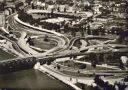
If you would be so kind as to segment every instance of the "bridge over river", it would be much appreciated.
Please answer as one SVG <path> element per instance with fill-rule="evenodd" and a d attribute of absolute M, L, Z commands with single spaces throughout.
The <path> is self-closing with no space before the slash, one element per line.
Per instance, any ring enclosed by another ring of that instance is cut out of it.
<path fill-rule="evenodd" d="M 100 53 L 105 54 L 103 55 L 110 54 L 110 52 L 87 52 L 85 53 L 74 53 L 59 55 L 60 54 L 56 55 L 52 54 L 54 55 L 49 55 L 42 57 L 34 57 L 30 56 L 32 57 L 19 58 L 11 59 L 0 61 L 0 74 L 11 72 L 15 72 L 16 71 L 28 69 L 33 68 L 34 65 L 38 62 L 40 62 L 42 65 L 47 63 L 48 64 L 49 64 L 55 60 L 61 58 L 67 58 L 65 57 L 76 58 L 78 56 L 82 56 L 91 54 L 95 54 L 98 55 Z"/>
<path fill-rule="evenodd" d="M 101 53 L 104 54 L 102 53 L 106 54 L 109 53 L 113 53 L 115 52 L 107 51 L 108 52 L 104 51 L 93 52 L 95 51 L 91 52 L 87 52 L 83 53 L 81 52 L 77 53 L 73 53 L 72 51 L 72 53 L 62 54 L 62 53 L 60 54 L 55 55 L 53 54 L 54 55 L 49 55 L 37 57 L 32 56 L 30 57 L 26 57 L 25 55 L 25 58 L 19 58 L 8 60 L 0 61 L 0 73 L 3 74 L 1 73 L 11 72 L 19 70 L 23 70 L 26 69 L 31 68 L 38 62 L 42 63 L 40 64 L 45 64 L 45 63 L 49 64 L 49 62 L 51 62 L 59 58 L 63 58 L 68 57 L 72 58 L 73 56 L 73 58 L 78 56 L 89 55 L 93 53 L 97 54 Z M 14 15 L 16 14 L 13 15 L 9 17 L 11 18 L 8 18 L 8 20 L 10 23 L 10 27 L 14 30 L 23 30 L 25 31 L 29 29 L 29 31 L 39 31 L 44 33 L 45 32 L 56 35 L 57 36 L 60 38 L 61 38 L 65 41 L 64 45 L 67 46 L 68 46 L 68 43 L 69 42 L 68 38 L 61 34 L 53 31 L 42 29 L 35 27 L 32 26 L 20 21 L 18 18 L 19 17 Z M 70 43 L 69 47 L 66 48 L 66 49 L 69 48 L 74 44 L 72 43 L 76 40 L 74 40 Z M 59 50 L 59 54 L 60 53 L 60 51 L 63 52 L 65 50 L 65 48 L 62 47 L 61 50 Z M 15 46 L 17 46 L 18 47 L 16 43 Z"/>

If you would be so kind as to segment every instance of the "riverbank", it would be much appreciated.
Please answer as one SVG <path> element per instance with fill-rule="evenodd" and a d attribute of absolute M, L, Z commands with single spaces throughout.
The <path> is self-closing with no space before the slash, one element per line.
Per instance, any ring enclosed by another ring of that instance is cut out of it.
<path fill-rule="evenodd" d="M 46 66 L 48 65 L 42 65 L 44 66 L 39 66 L 38 70 L 42 72 L 45 72 L 49 74 L 57 79 L 70 86 L 77 90 L 82 90 L 74 84 L 74 82 L 75 78 L 70 78 L 72 77 L 65 76 L 58 72 L 53 71 L 53 70 L 48 67 Z M 72 79 L 73 79 L 73 80 L 72 81 Z"/>

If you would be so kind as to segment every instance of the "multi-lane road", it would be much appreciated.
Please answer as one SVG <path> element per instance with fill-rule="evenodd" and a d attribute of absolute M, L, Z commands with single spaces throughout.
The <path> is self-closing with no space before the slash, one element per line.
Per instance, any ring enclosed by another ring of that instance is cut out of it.
<path fill-rule="evenodd" d="M 8 17 L 9 26 L 15 31 L 18 31 L 19 33 L 23 32 L 32 33 L 36 34 L 35 33 L 38 35 L 39 34 L 45 35 L 44 34 L 50 35 L 48 36 L 55 39 L 58 44 L 58 45 L 50 50 L 47 51 L 39 55 L 40 56 L 44 56 L 49 55 L 54 53 L 54 54 L 58 53 L 57 54 L 61 52 L 65 52 L 63 51 L 68 50 L 75 44 L 73 43 L 77 40 L 84 39 L 86 42 L 86 38 L 87 39 L 91 38 L 89 39 L 95 38 L 93 39 L 98 38 L 104 38 L 102 37 L 92 36 L 88 36 L 84 38 L 77 37 L 72 39 L 73 40 L 68 41 L 70 40 L 65 36 L 64 35 L 54 31 L 43 29 L 36 27 L 32 26 L 29 24 L 27 24 L 18 19 L 18 15 L 16 14 L 14 14 Z M 126 46 L 118 44 L 106 44 L 106 40 L 105 42 L 100 43 L 97 45 L 88 46 L 82 49 L 81 51 L 83 50 L 87 51 L 85 50 L 89 51 L 91 50 L 91 52 L 99 52 L 94 50 L 93 50 L 90 49 L 101 46 L 104 47 L 110 47 L 112 51 L 113 50 L 115 52 L 117 51 L 113 48 L 117 47 L 124 48 L 126 47 L 127 48 Z M 119 51 L 121 50 L 116 50 Z M 36 12 L 38 12 L 37 10 Z M 24 48 L 23 46 L 22 48 Z M 52 37 L 53 36 L 55 37 Z"/>
<path fill-rule="evenodd" d="M 47 31 L 43 29 L 41 30 L 36 29 L 38 28 L 29 27 L 17 22 L 14 17 L 15 15 L 16 14 L 13 15 L 8 18 L 8 22 L 9 22 L 11 28 L 15 31 L 19 31 L 20 34 L 22 32 L 20 31 L 33 33 L 35 34 L 36 32 L 38 36 L 38 34 L 43 34 L 41 35 L 45 34 L 49 35 L 49 38 L 54 38 L 58 44 L 58 45 L 50 50 L 49 50 L 46 52 L 40 55 L 44 56 L 42 55 L 45 55 L 49 54 L 49 53 L 62 51 L 62 49 L 66 48 L 66 45 L 67 47 L 69 42 L 68 37 L 67 39 L 64 35 L 50 31 L 51 32 L 48 31 L 47 33 Z"/>

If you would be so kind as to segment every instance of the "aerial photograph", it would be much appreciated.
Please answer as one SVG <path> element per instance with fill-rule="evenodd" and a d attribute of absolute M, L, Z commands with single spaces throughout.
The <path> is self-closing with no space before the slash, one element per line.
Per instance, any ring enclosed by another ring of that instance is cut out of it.
<path fill-rule="evenodd" d="M 128 0 L 0 0 L 0 90 L 128 90 Z"/>

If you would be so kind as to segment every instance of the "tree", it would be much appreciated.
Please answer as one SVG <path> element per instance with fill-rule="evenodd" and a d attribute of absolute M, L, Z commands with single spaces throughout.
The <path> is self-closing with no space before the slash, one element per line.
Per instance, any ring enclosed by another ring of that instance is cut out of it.
<path fill-rule="evenodd" d="M 0 4 L 0 10 L 3 11 L 5 10 L 6 3 L 2 2 Z"/>
<path fill-rule="evenodd" d="M 47 60 L 47 65 L 51 65 L 51 61 L 49 60 Z"/>
<path fill-rule="evenodd" d="M 128 37 L 128 30 L 120 32 L 119 36 L 116 41 L 116 42 L 120 44 L 124 42 L 125 42 L 125 38 Z"/>
<path fill-rule="evenodd" d="M 96 63 L 97 62 L 93 61 L 92 60 L 91 65 L 93 68 L 96 68 Z"/>
<path fill-rule="evenodd" d="M 82 64 L 82 66 L 81 64 L 79 68 L 81 69 L 85 69 L 86 68 L 86 64 Z"/>
<path fill-rule="evenodd" d="M 119 68 L 123 70 L 125 69 L 124 65 L 121 60 L 119 63 Z"/>
<path fill-rule="evenodd" d="M 57 69 L 61 70 L 60 69 L 60 65 L 57 65 Z"/>
<path fill-rule="evenodd" d="M 19 8 L 24 5 L 24 3 L 20 1 L 18 1 L 17 3 L 16 1 L 15 7 L 17 11 L 21 10 Z"/>
<path fill-rule="evenodd" d="M 48 42 L 48 36 L 46 35 L 45 34 L 44 41 Z"/>
<path fill-rule="evenodd" d="M 32 9 L 35 9 L 35 7 L 33 3 L 32 2 L 32 7 L 31 5 Z"/>
<path fill-rule="evenodd" d="M 34 44 L 33 40 L 29 37 L 27 41 L 26 42 L 30 43 L 28 44 L 34 46 Z"/>
<path fill-rule="evenodd" d="M 44 60 L 40 62 L 41 65 L 46 64 L 46 60 Z"/>
<path fill-rule="evenodd" d="M 30 5 L 32 1 L 33 0 L 26 0 L 26 4 L 27 2 L 29 6 Z"/>

